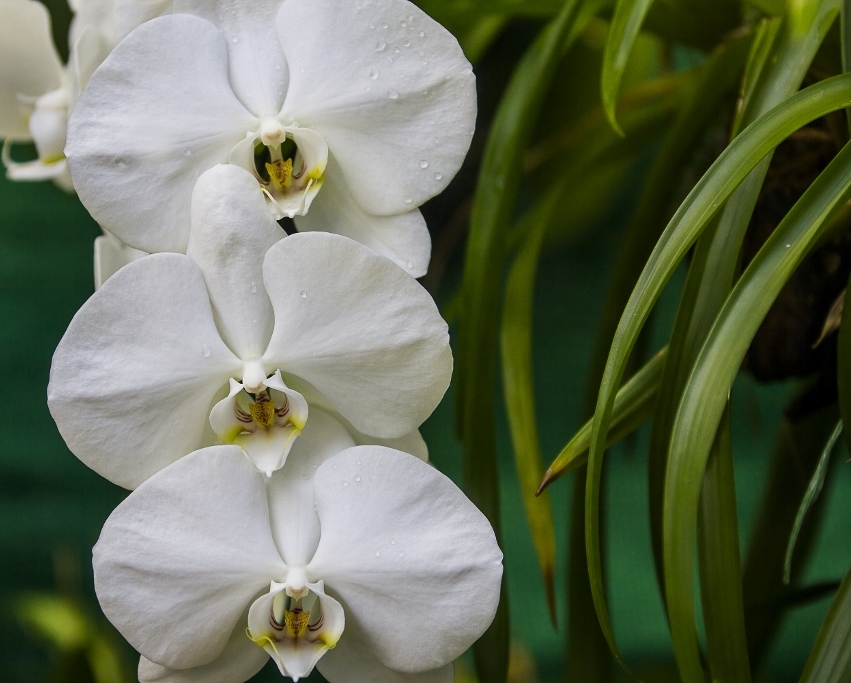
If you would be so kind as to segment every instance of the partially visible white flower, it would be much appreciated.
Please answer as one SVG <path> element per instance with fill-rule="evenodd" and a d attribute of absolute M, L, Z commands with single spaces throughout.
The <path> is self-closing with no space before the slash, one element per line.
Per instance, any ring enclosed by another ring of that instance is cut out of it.
<path fill-rule="evenodd" d="M 96 238 L 94 242 L 94 269 L 95 289 L 100 288 L 105 281 L 124 266 L 148 254 L 132 248 L 122 242 L 110 233 L 103 231 L 102 235 Z"/>
<path fill-rule="evenodd" d="M 430 256 L 430 237 L 417 206 L 444 189 L 461 164 L 471 141 L 476 111 L 474 75 L 454 37 L 407 0 L 263 0 L 251 3 L 238 0 L 173 0 L 173 14 L 149 21 L 127 35 L 96 72 L 71 118 L 67 152 L 77 189 L 84 204 L 101 224 L 131 246 L 148 251 L 186 251 L 191 190 L 198 173 L 227 160 L 250 171 L 265 194 L 275 217 L 293 216 L 299 231 L 330 230 L 360 241 L 416 276 L 425 274 Z"/>
<path fill-rule="evenodd" d="M 139 670 L 140 681 L 171 683 L 242 683 L 259 670 L 271 655 L 283 675 L 299 681 L 316 667 L 330 683 L 452 683 L 452 663 L 491 623 L 498 601 L 503 559 L 487 520 L 445 476 L 415 458 L 378 446 L 345 447 L 346 433 L 325 416 L 323 424 L 311 424 L 283 470 L 268 480 L 257 473 L 234 447 L 214 447 L 195 452 L 152 477 L 128 497 L 109 517 L 94 551 L 95 587 L 105 614 L 143 657 Z"/>
<path fill-rule="evenodd" d="M 374 440 L 408 438 L 435 408 L 450 382 L 452 360 L 446 325 L 427 291 L 394 264 L 352 240 L 322 232 L 286 236 L 267 211 L 262 194 L 250 174 L 235 166 L 223 165 L 206 172 L 196 184 L 188 256 L 170 253 L 149 255 L 125 267 L 108 280 L 76 314 L 54 355 L 48 394 L 50 410 L 69 448 L 84 462 L 111 481 L 130 488 L 182 456 L 216 440 L 210 424 L 222 441 L 241 445 L 263 472 L 279 469 L 306 418 L 307 404 L 337 412 L 358 431 Z"/>

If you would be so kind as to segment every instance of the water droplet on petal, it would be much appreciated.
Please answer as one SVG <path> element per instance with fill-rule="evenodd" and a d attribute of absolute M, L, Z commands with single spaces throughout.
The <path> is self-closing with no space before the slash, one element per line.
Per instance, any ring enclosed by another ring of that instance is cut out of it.
<path fill-rule="evenodd" d="M 404 557 L 405 553 L 403 552 L 399 552 L 398 556 L 401 558 L 402 557 Z"/>
<path fill-rule="evenodd" d="M 252 294 L 256 293 L 257 292 L 257 288 L 256 283 L 252 282 L 250 285 L 249 289 Z"/>
<path fill-rule="evenodd" d="M 375 557 L 380 557 L 380 550 L 376 550 L 375 553 Z"/>
<path fill-rule="evenodd" d="M 438 172 L 434 174 L 435 181 L 436 180 L 442 180 L 443 176 L 443 174 L 439 172 Z"/>
<path fill-rule="evenodd" d="M 403 20 L 401 22 L 400 20 L 400 25 L 402 28 L 406 28 L 407 26 L 407 22 Z"/>
<path fill-rule="evenodd" d="M 409 270 L 413 269 L 413 264 L 411 261 L 407 261 L 406 264 L 407 269 Z"/>
<path fill-rule="evenodd" d="M 361 477 L 358 475 L 355 477 L 355 481 L 359 483 L 361 481 Z"/>
<path fill-rule="evenodd" d="M 414 15 L 408 15 L 408 22 L 412 22 L 414 17 L 412 16 Z"/>
<path fill-rule="evenodd" d="M 307 294 L 305 290 L 301 290 L 300 294 L 301 298 L 305 299 L 307 298 Z"/>
<path fill-rule="evenodd" d="M 393 49 L 395 54 L 399 54 L 401 52 L 400 48 L 397 47 Z"/>
<path fill-rule="evenodd" d="M 348 487 L 348 482 L 346 481 L 344 481 L 343 484 L 344 487 Z"/>
<path fill-rule="evenodd" d="M 193 155 L 191 149 L 187 148 L 183 152 L 186 157 Z"/>
<path fill-rule="evenodd" d="M 420 38 L 424 38 L 426 35 L 425 31 L 421 30 L 417 33 Z"/>
<path fill-rule="evenodd" d="M 388 27 L 388 23 L 384 22 L 386 23 L 382 23 L 382 27 L 383 29 L 387 29 Z"/>
<path fill-rule="evenodd" d="M 407 197 L 403 200 L 405 204 L 411 204 L 413 201 L 413 199 L 409 197 Z"/>
<path fill-rule="evenodd" d="M 389 99 L 394 100 L 398 99 L 399 95 L 398 91 L 394 90 L 396 89 L 392 89 L 388 91 L 388 95 Z"/>
<path fill-rule="evenodd" d="M 409 47 L 410 45 L 410 41 L 406 40 L 402 42 L 403 47 Z"/>
<path fill-rule="evenodd" d="M 370 79 L 375 80 L 380 76 L 379 71 L 375 69 L 373 69 L 370 73 L 369 75 Z"/>
<path fill-rule="evenodd" d="M 235 44 L 238 43 L 238 39 L 237 37 L 233 37 L 231 42 Z"/>
<path fill-rule="evenodd" d="M 390 540 L 389 538 L 389 542 L 391 545 L 395 545 L 396 544 L 396 540 L 391 538 Z"/>
<path fill-rule="evenodd" d="M 430 163 L 426 160 L 421 160 L 419 163 L 420 168 L 424 169 L 428 168 L 429 164 Z"/>
<path fill-rule="evenodd" d="M 205 344 L 203 345 L 202 346 L 201 353 L 202 357 L 207 358 L 210 356 L 211 352 L 210 348 Z"/>
<path fill-rule="evenodd" d="M 384 51 L 386 49 L 387 45 L 385 41 L 378 41 L 376 45 L 375 50 L 378 52 Z"/>

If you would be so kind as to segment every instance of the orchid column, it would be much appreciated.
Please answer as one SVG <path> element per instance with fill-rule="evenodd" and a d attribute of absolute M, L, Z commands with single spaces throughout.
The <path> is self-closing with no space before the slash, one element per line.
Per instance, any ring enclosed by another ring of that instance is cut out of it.
<path fill-rule="evenodd" d="M 133 491 L 107 521 L 94 552 L 95 587 L 104 612 L 141 655 L 139 681 L 246 681 L 271 658 L 282 675 L 296 681 L 318 668 L 331 683 L 450 683 L 453 661 L 485 631 L 497 610 L 503 558 L 487 520 L 450 481 L 431 467 L 418 430 L 449 386 L 452 364 L 446 326 L 430 297 L 412 277 L 424 274 L 431 254 L 428 232 L 417 206 L 443 189 L 461 165 L 472 135 L 476 100 L 471 69 L 452 36 L 406 0 L 297 0 L 126 2 L 117 5 L 126 20 L 129 8 L 160 15 L 131 31 L 96 70 L 70 116 L 66 154 L 75 190 L 96 219 L 128 246 L 151 253 L 118 270 L 77 313 L 55 353 L 48 394 L 51 411 L 71 450 L 98 473 Z M 291 217 L 300 233 L 288 237 L 276 221 Z"/>

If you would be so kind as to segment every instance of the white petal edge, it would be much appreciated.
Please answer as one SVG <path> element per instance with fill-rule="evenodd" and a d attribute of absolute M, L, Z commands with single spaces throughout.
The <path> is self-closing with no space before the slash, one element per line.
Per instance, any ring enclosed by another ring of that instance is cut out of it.
<path fill-rule="evenodd" d="M 63 68 L 52 39 L 50 16 L 44 5 L 34 0 L 1 0 L 0 5 L 0 138 L 16 140 L 30 140 L 27 116 L 29 108 L 21 99 L 34 101 L 38 97 L 61 86 L 63 75 Z"/>
<path fill-rule="evenodd" d="M 282 113 L 323 134 L 355 198 L 368 213 L 389 215 L 407 212 L 443 190 L 460 167 L 471 142 L 476 115 L 475 76 L 454 36 L 407 0 L 363 0 L 341 3 L 336 0 L 286 0 L 277 17 L 279 38 L 290 67 L 290 83 Z"/>
<path fill-rule="evenodd" d="M 386 667 L 410 674 L 440 668 L 458 657 L 488 628 L 498 605 L 502 570 L 502 555 L 487 519 L 448 478 L 418 459 L 380 446 L 360 446 L 348 450 L 325 462 L 314 475 L 316 507 L 321 527 L 320 544 L 306 571 L 313 581 L 321 577 L 343 605 L 348 623 L 356 622 L 369 651 Z M 357 480 L 357 486 L 343 486 L 346 481 Z"/>
<path fill-rule="evenodd" d="M 247 681 L 263 668 L 269 658 L 265 651 L 255 645 L 246 634 L 247 608 L 236 624 L 226 646 L 219 656 L 208 664 L 187 669 L 172 669 L 150 661 L 144 657 L 139 658 L 138 676 L 140 683 L 241 683 Z"/>
<path fill-rule="evenodd" d="M 237 356 L 244 360 L 257 359 L 262 355 L 270 339 L 274 323 L 273 309 L 263 286 L 262 273 L 263 258 L 268 249 L 286 234 L 270 215 L 263 195 L 256 180 L 247 170 L 229 164 L 215 166 L 201 174 L 192 192 L 191 225 L 187 254 L 197 263 L 202 272 L 212 305 L 217 326 L 224 341 Z"/>
<path fill-rule="evenodd" d="M 156 472 L 202 445 L 211 405 L 219 392 L 227 388 L 228 378 L 241 369 L 241 364 L 223 343 L 216 328 L 200 271 L 188 257 L 176 254 L 154 254 L 127 265 L 107 281 L 76 314 L 53 356 L 47 404 L 68 447 L 87 465 L 117 485 L 132 489 Z"/>
<path fill-rule="evenodd" d="M 217 446 L 197 451 L 147 480 L 110 514 L 93 552 L 95 590 L 105 615 L 143 656 L 166 667 L 183 669 L 208 664 L 223 653 L 244 610 L 263 587 L 286 573 L 286 568 L 275 547 L 269 530 L 268 509 L 263 480 L 235 446 Z"/>
<path fill-rule="evenodd" d="M 264 261 L 264 281 L 275 311 L 275 328 L 263 362 L 306 381 L 327 398 L 334 408 L 361 433 L 380 438 L 397 438 L 412 432 L 432 413 L 448 387 L 452 370 L 452 358 L 448 340 L 448 330 L 428 292 L 396 265 L 354 241 L 329 233 L 302 233 L 287 237 L 269 250 Z"/>
<path fill-rule="evenodd" d="M 135 29 L 113 50 L 91 78 L 70 116 L 66 154 L 74 185 L 82 201 L 98 223 L 132 247 L 150 252 L 167 251 L 184 252 L 188 241 L 191 191 L 199 174 L 216 164 L 226 162 L 230 150 L 258 121 L 237 100 L 229 84 L 227 46 L 218 29 L 207 21 L 188 15 L 170 15 L 151 20 Z"/>
<path fill-rule="evenodd" d="M 418 209 L 395 215 L 381 216 L 367 213 L 354 198 L 335 159 L 329 158 L 325 181 L 320 192 L 314 200 L 309 212 L 294 219 L 299 231 L 324 231 L 336 233 L 362 243 L 377 253 L 393 261 L 416 279 L 426 274 L 431 256 L 431 237 L 423 217 Z"/>
<path fill-rule="evenodd" d="M 113 275 L 124 266 L 147 255 L 147 253 L 130 247 L 122 242 L 112 234 L 104 231 L 104 234 L 96 238 L 94 242 L 94 267 L 95 289 L 99 289 L 107 279 Z"/>

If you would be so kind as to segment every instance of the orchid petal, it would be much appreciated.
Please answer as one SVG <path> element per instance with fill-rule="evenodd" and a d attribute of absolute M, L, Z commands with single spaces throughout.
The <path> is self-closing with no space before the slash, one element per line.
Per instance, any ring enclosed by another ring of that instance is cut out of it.
<path fill-rule="evenodd" d="M 113 15 L 114 25 L 117 39 L 121 40 L 132 30 L 138 26 L 156 17 L 171 13 L 172 9 L 172 0 L 114 0 L 115 9 Z"/>
<path fill-rule="evenodd" d="M 21 98 L 32 100 L 61 86 L 63 75 L 63 68 L 52 39 L 50 17 L 44 5 L 33 0 L 1 0 L 0 5 L 0 138 L 16 140 L 30 140 L 27 117 L 27 107 L 22 107 Z"/>
<path fill-rule="evenodd" d="M 105 283 L 76 314 L 54 354 L 48 397 L 50 410 L 68 447 L 87 465 L 114 483 L 131 488 L 182 456 L 202 446 L 210 405 L 231 376 L 243 366 L 223 343 L 216 328 L 200 270 L 188 257 L 175 254 L 155 254 L 125 266 Z"/>
<path fill-rule="evenodd" d="M 109 53 L 114 44 L 106 40 L 102 34 L 93 26 L 89 25 L 82 28 L 69 56 L 68 74 L 69 82 L 69 109 L 73 107 L 94 72 Z"/>
<path fill-rule="evenodd" d="M 446 326 L 429 294 L 396 265 L 354 241 L 328 233 L 308 233 L 289 236 L 270 249 L 263 264 L 264 279 L 275 313 L 276 323 L 264 360 L 267 366 L 276 367 L 313 385 L 357 431 L 381 438 L 398 438 L 416 429 L 434 409 L 447 389 L 453 364 Z"/>
<path fill-rule="evenodd" d="M 218 165 L 201 174 L 194 188 L 191 209 L 191 228 L 187 253 L 198 265 L 202 272 L 213 308 L 216 324 L 224 342 L 242 359 L 260 358 L 268 343 L 274 323 L 272 307 L 262 283 L 262 259 L 269 248 L 285 235 L 268 211 L 264 197 L 255 179 L 249 172 L 232 165 Z"/>
<path fill-rule="evenodd" d="M 140 683 L 241 683 L 249 679 L 262 669 L 268 660 L 267 654 L 255 645 L 246 634 L 247 608 L 242 617 L 238 620 L 224 649 L 218 657 L 207 664 L 187 669 L 172 669 L 153 662 L 144 657 L 139 658 L 138 676 Z"/>
<path fill-rule="evenodd" d="M 320 544 L 307 569 L 308 577 L 322 577 L 346 610 L 347 623 L 356 622 L 371 653 L 389 668 L 410 673 L 440 668 L 457 657 L 482 634 L 493 619 L 499 598 L 503 559 L 487 519 L 448 478 L 420 460 L 380 446 L 359 446 L 346 451 L 320 465 L 314 477 L 316 506 L 321 526 Z"/>
<path fill-rule="evenodd" d="M 374 251 L 392 260 L 414 277 L 420 277 L 426 273 L 431 255 L 431 238 L 424 219 L 418 208 L 398 215 L 382 216 L 372 215 L 364 211 L 355 199 L 343 178 L 336 160 L 329 158 L 326 179 L 321 192 L 314 201 L 309 212 L 295 219 L 299 231 L 329 231 L 348 237 L 367 246 Z"/>
<path fill-rule="evenodd" d="M 227 40 L 230 82 L 237 96 L 248 110 L 260 117 L 275 115 L 280 111 L 288 83 L 287 63 L 281 51 L 275 29 L 275 17 L 283 0 L 253 0 L 249 2 L 235 2 L 231 0 L 173 0 L 173 12 L 193 14 L 207 20 L 218 27 Z"/>
<path fill-rule="evenodd" d="M 366 0 L 342 3 L 337 0 L 286 0 L 277 17 L 278 36 L 290 69 L 290 82 L 283 110 L 302 125 L 315 129 L 326 138 L 330 151 L 339 163 L 346 183 L 364 210 L 372 214 L 391 215 L 409 211 L 443 190 L 459 168 L 471 142 L 476 113 L 475 80 L 471 68 L 454 36 L 407 0 Z"/>
<path fill-rule="evenodd" d="M 104 234 L 96 238 L 94 242 L 94 265 L 95 289 L 99 289 L 106 280 L 124 266 L 147 255 L 147 253 L 128 246 L 110 233 L 104 231 Z"/>
<path fill-rule="evenodd" d="M 188 239 L 191 190 L 199 174 L 218 163 L 226 161 L 228 152 L 258 121 L 237 100 L 229 84 L 227 46 L 219 31 L 207 21 L 186 14 L 156 18 L 137 28 L 116 47 L 92 77 L 70 116 L 66 154 L 79 197 L 98 222 L 124 242 L 142 251 L 185 251 Z"/>
<path fill-rule="evenodd" d="M 160 665 L 181 669 L 207 664 L 223 653 L 245 607 L 268 582 L 287 572 L 270 536 L 264 482 L 236 447 L 220 446 L 197 451 L 152 477 L 121 503 L 108 519 L 93 553 L 96 592 L 105 615 L 141 654 Z"/>
<path fill-rule="evenodd" d="M 309 675 L 317 662 L 330 648 L 334 648 L 343 632 L 345 624 L 344 610 L 339 602 L 325 593 L 323 581 L 307 583 L 305 587 L 312 593 L 313 610 L 319 607 L 318 621 L 313 623 L 315 617 L 310 614 L 310 625 L 297 638 L 289 637 L 285 624 L 273 616 L 275 599 L 284 598 L 284 584 L 273 584 L 271 592 L 257 599 L 250 608 L 248 618 L 248 633 L 257 645 L 264 648 L 276 663 L 282 675 L 289 677 L 296 681 Z"/>
<path fill-rule="evenodd" d="M 373 656 L 357 628 L 357 624 L 350 621 L 346 625 L 346 629 L 335 648 L 327 653 L 320 661 L 317 666 L 323 677 L 331 683 L 454 683 L 454 668 L 451 663 L 437 669 L 418 673 L 404 673 L 389 669 Z"/>
<path fill-rule="evenodd" d="M 289 566 L 305 566 L 313 555 L 319 541 L 320 527 L 314 504 L 313 476 L 321 463 L 356 444 L 342 425 L 322 410 L 312 407 L 309 419 L 301 435 L 294 445 L 283 469 L 272 476 L 268 483 L 268 494 L 273 535 L 281 555 Z"/>

